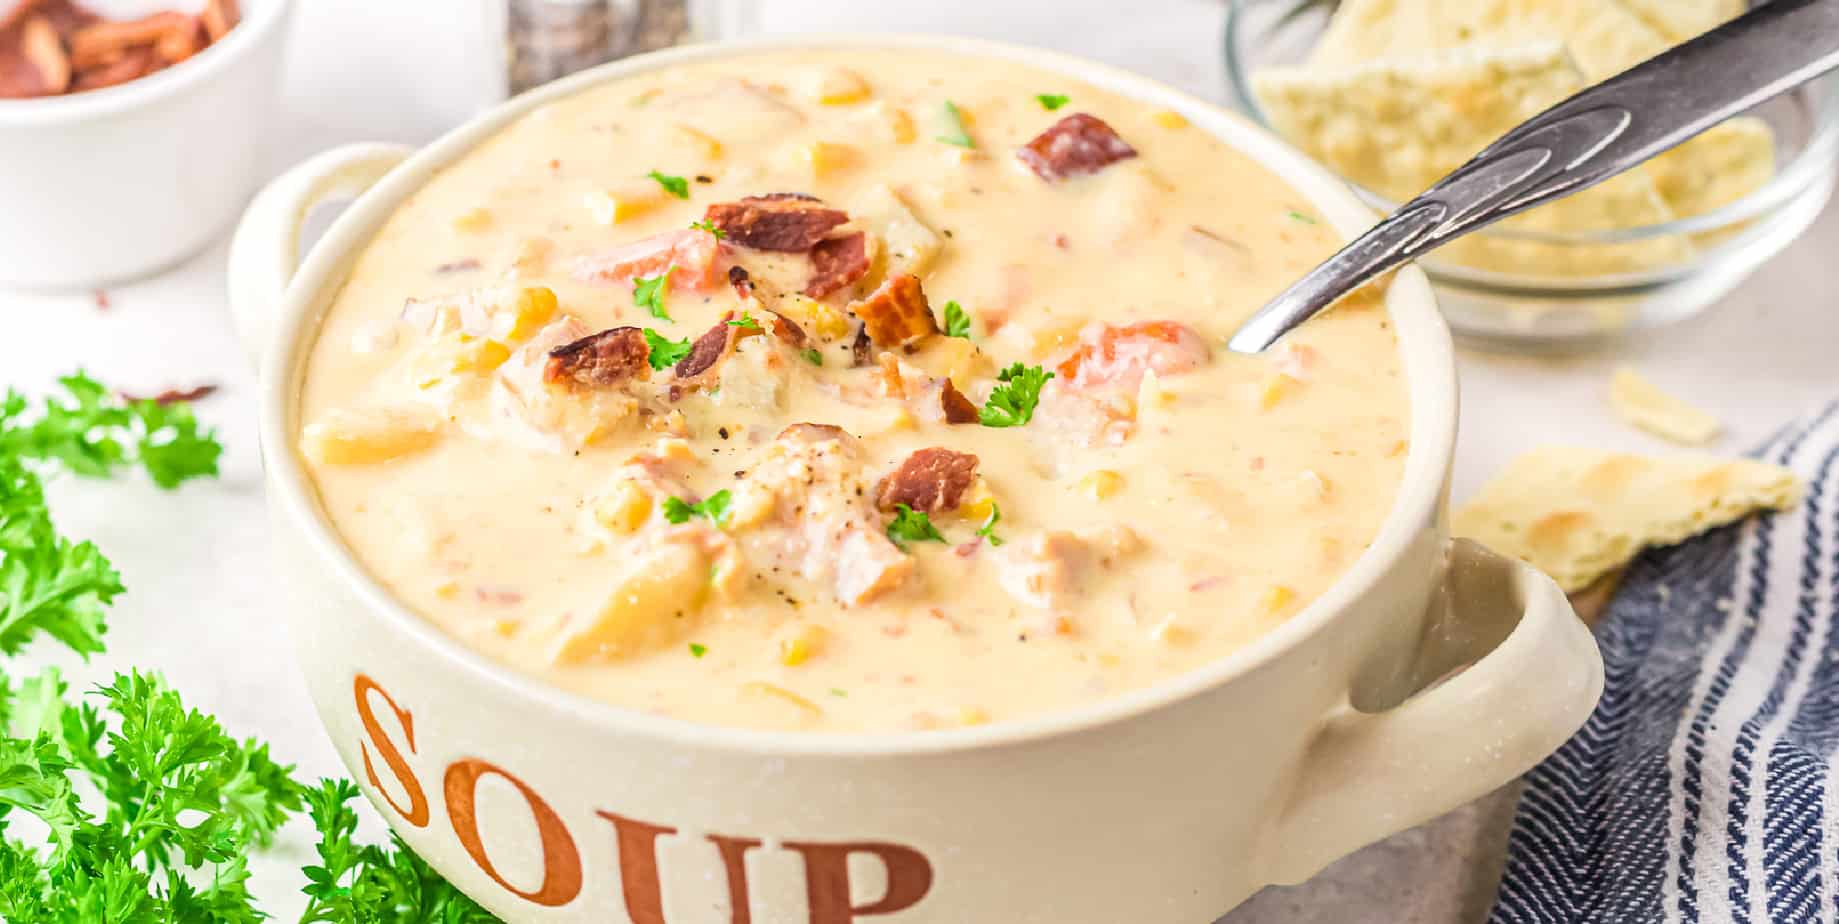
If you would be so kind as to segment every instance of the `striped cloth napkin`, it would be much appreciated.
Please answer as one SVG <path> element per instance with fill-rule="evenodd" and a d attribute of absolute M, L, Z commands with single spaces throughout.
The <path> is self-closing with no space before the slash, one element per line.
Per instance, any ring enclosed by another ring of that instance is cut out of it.
<path fill-rule="evenodd" d="M 1794 469 L 1808 484 L 1805 499 L 1794 512 L 1753 518 L 1673 548 L 1647 553 L 1632 566 L 1598 633 L 1607 669 L 1607 689 L 1595 713 L 1573 739 L 1529 775 L 1513 826 L 1503 883 L 1491 919 L 1499 924 L 1598 922 L 1833 922 L 1839 910 L 1839 624 L 1839 402 L 1783 431 L 1756 454 Z"/>

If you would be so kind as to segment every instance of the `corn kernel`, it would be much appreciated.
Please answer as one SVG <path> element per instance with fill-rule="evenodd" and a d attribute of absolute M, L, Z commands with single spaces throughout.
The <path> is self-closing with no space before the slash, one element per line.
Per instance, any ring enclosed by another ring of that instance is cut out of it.
<path fill-rule="evenodd" d="M 1157 125 L 1170 129 L 1180 129 L 1189 125 L 1189 121 L 1179 113 L 1172 110 L 1163 109 L 1152 113 L 1151 118 Z"/>
<path fill-rule="evenodd" d="M 1278 584 L 1267 588 L 1261 596 L 1258 605 L 1260 612 L 1268 616 L 1273 616 L 1278 614 L 1292 603 L 1296 596 L 1295 591 L 1286 585 Z"/>
<path fill-rule="evenodd" d="M 620 481 L 596 503 L 593 512 L 596 522 L 611 531 L 618 533 L 630 533 L 636 530 L 649 518 L 652 507 L 652 497 L 634 481 Z"/>
<path fill-rule="evenodd" d="M 872 432 L 877 435 L 882 434 L 914 431 L 917 427 L 918 420 L 911 411 L 904 407 L 896 407 L 883 418 L 880 423 Z"/>
<path fill-rule="evenodd" d="M 825 72 L 818 81 L 815 93 L 818 102 L 825 105 L 843 105 L 862 101 L 870 96 L 870 88 L 866 80 L 853 71 L 841 68 L 833 68 Z"/>
<path fill-rule="evenodd" d="M 988 723 L 991 717 L 988 711 L 982 707 L 972 706 L 965 706 L 958 710 L 958 721 L 961 726 L 974 726 Z"/>
<path fill-rule="evenodd" d="M 708 160 L 719 160 L 724 155 L 723 146 L 719 140 L 708 134 L 687 125 L 679 124 L 673 127 L 678 139 L 684 142 L 698 154 Z"/>
<path fill-rule="evenodd" d="M 438 598 L 446 600 L 452 600 L 458 597 L 460 590 L 458 582 L 451 580 L 445 580 L 435 585 L 433 591 Z"/>
<path fill-rule="evenodd" d="M 553 318 L 559 308 L 556 294 L 548 287 L 529 287 L 519 290 L 511 315 L 511 323 L 506 333 L 507 338 L 521 340 L 533 335 Z"/>
<path fill-rule="evenodd" d="M 955 513 L 966 520 L 980 521 L 987 519 L 995 508 L 996 499 L 987 481 L 979 476 L 964 493 Z"/>
<path fill-rule="evenodd" d="M 509 617 L 496 617 L 490 622 L 490 627 L 494 634 L 502 638 L 509 638 L 516 634 L 520 626 L 520 621 Z"/>
<path fill-rule="evenodd" d="M 802 295 L 794 294 L 786 297 L 779 303 L 779 308 L 812 333 L 823 339 L 830 340 L 839 339 L 849 333 L 850 327 L 848 317 L 840 310 L 826 303 Z"/>
<path fill-rule="evenodd" d="M 903 108 L 890 106 L 883 111 L 882 118 L 888 137 L 897 144 L 909 144 L 917 137 L 917 130 L 911 115 Z"/>
<path fill-rule="evenodd" d="M 798 158 L 810 171 L 814 178 L 824 178 L 849 166 L 855 159 L 855 150 L 847 145 L 824 141 L 812 141 L 800 146 L 797 152 Z"/>
<path fill-rule="evenodd" d="M 453 227 L 460 232 L 469 233 L 477 233 L 488 229 L 493 223 L 493 215 L 489 210 L 482 208 L 473 208 L 462 213 L 453 220 Z"/>
<path fill-rule="evenodd" d="M 653 183 L 650 188 L 635 186 L 614 190 L 593 190 L 584 194 L 582 203 L 596 222 L 602 225 L 611 225 L 634 218 L 655 209 L 664 202 L 665 190 Z"/>
<path fill-rule="evenodd" d="M 457 373 L 489 373 L 508 360 L 511 352 L 508 346 L 496 340 L 478 339 L 464 342 L 455 349 L 452 358 L 451 371 Z"/>
<path fill-rule="evenodd" d="M 736 490 L 732 497 L 727 518 L 722 527 L 725 531 L 732 534 L 754 527 L 765 521 L 776 508 L 776 496 L 771 490 L 757 489 L 750 485 Z"/>
<path fill-rule="evenodd" d="M 1291 390 L 1301 382 L 1283 373 L 1276 373 L 1266 378 L 1260 386 L 1259 395 L 1259 409 L 1269 411 Z"/>
<path fill-rule="evenodd" d="M 1160 643 L 1177 645 L 1189 643 L 1193 638 L 1193 631 L 1182 623 L 1177 614 L 1170 613 L 1153 627 L 1149 633 L 1152 640 Z"/>
<path fill-rule="evenodd" d="M 819 651 L 827 637 L 827 633 L 821 626 L 806 625 L 801 627 L 793 634 L 780 640 L 780 660 L 783 665 L 790 667 L 801 665 Z"/>
<path fill-rule="evenodd" d="M 393 412 L 373 412 L 369 413 L 335 412 L 323 420 L 308 425 L 302 432 L 302 451 L 311 460 L 319 464 L 336 465 L 369 464 L 387 461 L 426 449 L 435 443 L 439 435 L 436 421 Z"/>
<path fill-rule="evenodd" d="M 1096 470 L 1082 477 L 1078 483 L 1079 490 L 1093 500 L 1104 500 L 1116 495 L 1123 488 L 1124 480 L 1120 474 L 1111 470 Z"/>

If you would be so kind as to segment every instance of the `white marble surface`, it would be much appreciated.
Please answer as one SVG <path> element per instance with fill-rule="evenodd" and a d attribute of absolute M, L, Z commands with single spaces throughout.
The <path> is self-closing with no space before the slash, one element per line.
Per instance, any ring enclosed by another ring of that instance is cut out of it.
<path fill-rule="evenodd" d="M 100 311 L 90 295 L 0 295 L 0 383 L 40 389 L 58 374 L 81 366 L 124 389 L 145 390 L 203 382 L 220 383 L 224 390 L 199 408 L 229 446 L 222 479 L 166 495 L 137 480 L 53 486 L 55 509 L 66 532 L 96 540 L 122 570 L 129 592 L 113 610 L 110 655 L 76 670 L 86 680 L 130 664 L 161 669 L 199 706 L 218 714 L 235 734 L 259 734 L 308 774 L 343 773 L 303 694 L 277 614 L 254 438 L 252 377 L 231 334 L 223 298 L 224 245 L 220 244 L 160 278 L 110 290 L 111 307 Z M 1729 424 L 1728 448 L 1745 447 L 1798 410 L 1839 392 L 1839 307 L 1832 293 L 1839 215 L 1830 211 L 1811 234 L 1708 316 L 1601 354 L 1559 360 L 1462 354 L 1464 406 L 1455 492 L 1460 497 L 1515 452 L 1555 440 L 1653 450 L 1661 445 L 1617 423 L 1600 398 L 1615 363 L 1632 362 L 1659 382 L 1719 413 Z M 300 4 L 283 106 L 290 128 L 272 142 L 275 169 L 337 143 L 362 139 L 425 140 L 447 123 L 455 104 L 424 65 L 430 58 L 453 62 L 453 48 L 440 40 L 455 0 L 314 0 Z M 1371 919 L 1381 907 L 1387 920 L 1458 921 L 1485 907 L 1510 798 L 1501 796 L 1356 855 L 1305 886 L 1265 892 L 1228 919 L 1233 924 Z M 1138 68 L 1214 99 L 1224 97 L 1215 53 L 1221 8 L 1209 0 L 1168 0 L 1134 5 L 1144 15 L 1095 17 L 1112 4 L 1084 0 L 1053 5 L 1070 15 L 1044 14 L 1045 4 L 932 0 L 924 25 L 932 31 L 971 31 L 1055 46 Z M 275 852 L 255 861 L 258 888 L 282 921 L 298 913 L 298 865 L 310 852 L 297 827 Z M 826 0 L 816 14 L 783 0 L 783 25 L 811 19 L 846 26 L 888 25 L 893 3 L 847 20 Z M 429 59 L 408 52 L 432 47 Z"/>

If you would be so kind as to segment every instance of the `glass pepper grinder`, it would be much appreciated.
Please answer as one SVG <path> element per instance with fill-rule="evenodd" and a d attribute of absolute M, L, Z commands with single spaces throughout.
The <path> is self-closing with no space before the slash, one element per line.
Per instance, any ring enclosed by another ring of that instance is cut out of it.
<path fill-rule="evenodd" d="M 686 0 L 487 0 L 502 9 L 505 56 L 506 89 L 513 95 L 556 79 L 622 57 L 673 45 L 685 40 L 690 32 Z"/>

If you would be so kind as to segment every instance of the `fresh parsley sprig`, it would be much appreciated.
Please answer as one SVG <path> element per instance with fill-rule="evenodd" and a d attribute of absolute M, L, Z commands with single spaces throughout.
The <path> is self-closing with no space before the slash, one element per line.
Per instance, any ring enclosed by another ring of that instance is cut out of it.
<path fill-rule="evenodd" d="M 724 525 L 729 517 L 732 498 L 731 492 L 727 489 L 721 489 L 698 503 L 690 503 L 678 497 L 667 497 L 663 505 L 663 512 L 667 521 L 673 524 L 683 524 L 693 517 L 702 516 L 719 525 Z"/>
<path fill-rule="evenodd" d="M 665 304 L 665 299 L 669 278 L 676 268 L 674 264 L 670 265 L 653 277 L 634 277 L 633 299 L 636 306 L 646 309 L 652 317 L 669 322 L 673 320 L 668 313 Z"/>
<path fill-rule="evenodd" d="M 968 149 L 975 149 L 977 146 L 967 129 L 962 112 L 954 102 L 948 100 L 943 103 L 943 112 L 947 130 L 935 139 L 941 142 Z"/>
<path fill-rule="evenodd" d="M 1061 94 L 1044 94 L 1037 94 L 1035 99 L 1046 111 L 1055 111 L 1069 103 L 1069 97 Z"/>
<path fill-rule="evenodd" d="M 690 196 L 688 180 L 682 176 L 668 175 L 654 169 L 647 174 L 649 178 L 655 181 L 667 192 L 674 197 L 687 200 Z"/>
<path fill-rule="evenodd" d="M 969 339 L 971 330 L 971 318 L 958 302 L 952 300 L 946 302 L 943 310 L 944 328 L 944 333 L 949 337 Z"/>
<path fill-rule="evenodd" d="M 979 418 L 982 425 L 997 428 L 1021 426 L 1029 423 L 1038 404 L 1041 390 L 1047 381 L 1056 376 L 1040 366 L 1026 366 L 1018 361 L 998 373 L 999 384 L 992 390 L 984 406 L 980 409 Z"/>
<path fill-rule="evenodd" d="M 121 466 L 139 464 L 160 487 L 171 488 L 191 478 L 216 474 L 222 448 L 210 431 L 201 429 L 187 403 L 162 404 L 151 400 L 126 402 L 82 372 L 58 380 L 65 394 L 47 398 L 34 416 L 29 400 L 11 389 L 0 403 L 0 458 L 11 458 L 32 465 L 55 464 L 72 473 L 88 477 L 107 477 Z"/>
<path fill-rule="evenodd" d="M 897 546 L 904 550 L 909 542 L 931 541 L 946 542 L 945 538 L 931 521 L 927 513 L 920 511 L 916 511 L 906 504 L 896 504 L 896 516 L 886 525 L 886 535 Z"/>
<path fill-rule="evenodd" d="M 649 348 L 648 361 L 653 370 L 663 370 L 676 365 L 691 352 L 692 344 L 688 338 L 673 341 L 647 328 L 641 331 Z"/>

